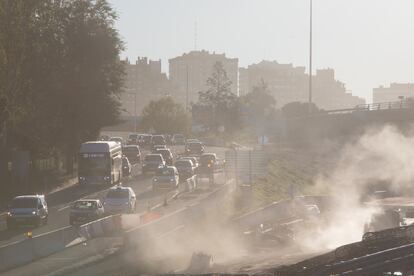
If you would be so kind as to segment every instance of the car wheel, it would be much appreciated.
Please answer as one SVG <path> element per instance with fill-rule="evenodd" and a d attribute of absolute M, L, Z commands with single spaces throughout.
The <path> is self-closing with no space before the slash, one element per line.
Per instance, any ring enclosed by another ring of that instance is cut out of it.
<path fill-rule="evenodd" d="M 10 221 L 11 222 L 7 222 L 7 228 L 8 230 L 12 230 L 16 229 L 16 224 L 15 223 Z"/>

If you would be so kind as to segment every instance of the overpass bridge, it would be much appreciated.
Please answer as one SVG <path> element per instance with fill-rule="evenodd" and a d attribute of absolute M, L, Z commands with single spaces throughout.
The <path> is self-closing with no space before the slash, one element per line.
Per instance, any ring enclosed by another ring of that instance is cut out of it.
<path fill-rule="evenodd" d="M 356 106 L 355 108 L 323 111 L 317 112 L 305 117 L 298 117 L 286 118 L 277 122 L 274 135 L 289 141 L 309 141 L 327 138 L 337 138 L 363 134 L 369 128 L 381 127 L 385 125 L 392 125 L 403 131 L 408 130 L 410 126 L 414 121 L 414 101 L 410 99 L 400 101 L 369 104 Z"/>

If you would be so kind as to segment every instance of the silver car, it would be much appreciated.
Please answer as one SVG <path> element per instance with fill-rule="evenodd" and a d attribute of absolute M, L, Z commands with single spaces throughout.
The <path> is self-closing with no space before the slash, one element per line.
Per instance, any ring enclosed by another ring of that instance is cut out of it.
<path fill-rule="evenodd" d="M 117 186 L 110 189 L 107 193 L 104 200 L 104 208 L 105 214 L 131 213 L 135 212 L 136 208 L 136 197 L 134 192 L 132 188 L 128 187 Z"/>
<path fill-rule="evenodd" d="M 72 225 L 79 224 L 83 224 L 103 217 L 104 213 L 104 209 L 99 199 L 82 199 L 75 202 L 70 211 L 69 223 Z"/>
<path fill-rule="evenodd" d="M 42 224 L 46 224 L 48 219 L 48 209 L 46 201 L 44 195 L 25 195 L 16 197 L 11 201 L 7 215 L 7 229 L 13 229 L 20 225 L 25 225 L 38 226 Z"/>
<path fill-rule="evenodd" d="M 153 190 L 155 191 L 159 189 L 173 189 L 178 188 L 179 182 L 179 174 L 177 168 L 173 166 L 162 166 L 164 167 L 160 167 L 156 170 L 155 175 L 153 178 Z"/>

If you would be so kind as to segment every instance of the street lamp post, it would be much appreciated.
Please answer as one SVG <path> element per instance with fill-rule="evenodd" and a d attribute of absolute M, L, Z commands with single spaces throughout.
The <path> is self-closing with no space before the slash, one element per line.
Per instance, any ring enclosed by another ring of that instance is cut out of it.
<path fill-rule="evenodd" d="M 308 107 L 309 115 L 312 111 L 311 107 L 312 101 L 312 0 L 310 0 L 310 18 L 309 41 L 309 92 Z"/>
<path fill-rule="evenodd" d="M 189 78 L 188 65 L 186 65 L 186 106 L 185 106 L 186 108 L 186 112 L 188 112 L 189 108 L 188 110 L 189 101 L 188 96 L 189 98 Z"/>
<path fill-rule="evenodd" d="M 134 131 L 136 134 L 137 130 L 137 104 L 136 106 L 137 100 L 137 93 L 135 92 L 129 92 L 127 93 L 134 96 Z"/>

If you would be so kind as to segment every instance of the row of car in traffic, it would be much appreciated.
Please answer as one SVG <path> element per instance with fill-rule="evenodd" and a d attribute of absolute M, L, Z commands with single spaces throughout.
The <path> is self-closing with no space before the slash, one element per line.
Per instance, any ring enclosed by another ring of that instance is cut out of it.
<path fill-rule="evenodd" d="M 86 199 L 75 202 L 71 209 L 69 221 L 72 224 L 87 222 L 108 214 L 132 212 L 136 209 L 136 197 L 134 191 L 129 187 L 120 186 L 122 175 L 129 175 L 131 171 L 131 163 L 142 163 L 142 174 L 153 173 L 152 182 L 152 190 L 169 190 L 178 188 L 180 183 L 197 174 L 212 174 L 224 164 L 217 157 L 215 153 L 206 153 L 203 143 L 196 139 L 186 139 L 180 135 L 172 137 L 175 142 L 183 138 L 184 152 L 174 155 L 173 151 L 168 147 L 165 135 L 151 135 L 150 153 L 146 154 L 142 161 L 140 146 L 131 144 L 122 146 L 120 142 L 115 142 L 115 137 L 109 137 L 108 141 L 96 141 L 86 142 L 82 144 L 79 152 L 78 169 L 79 185 L 106 185 L 119 183 L 118 185 L 109 189 L 103 201 L 96 199 Z M 7 228 L 12 229 L 19 225 L 33 225 L 37 226 L 48 223 L 48 208 L 44 195 L 27 195 L 15 197 L 10 203 L 7 214 Z M 122 170 L 118 165 L 122 164 Z"/>
<path fill-rule="evenodd" d="M 82 199 L 75 202 L 70 209 L 69 218 L 69 223 L 72 225 L 86 223 L 108 215 L 122 213 L 134 213 L 136 210 L 136 196 L 132 188 L 128 187 L 117 186 L 109 189 L 106 194 L 102 203 L 99 199 Z M 49 215 L 48 206 L 44 195 L 26 195 L 15 197 L 9 204 L 6 221 L 8 229 L 14 229 L 20 226 L 39 226 L 45 224 L 47 224 Z"/>
<path fill-rule="evenodd" d="M 130 133 L 126 141 L 121 137 L 117 136 L 115 137 L 111 137 L 108 135 L 101 135 L 100 139 L 103 141 L 114 141 L 119 143 L 122 145 L 138 145 L 141 147 L 145 147 L 149 148 L 151 146 L 155 144 L 165 143 L 168 145 L 184 145 L 186 141 L 184 134 L 173 134 L 175 135 L 168 134 L 160 135 L 146 134 Z"/>

